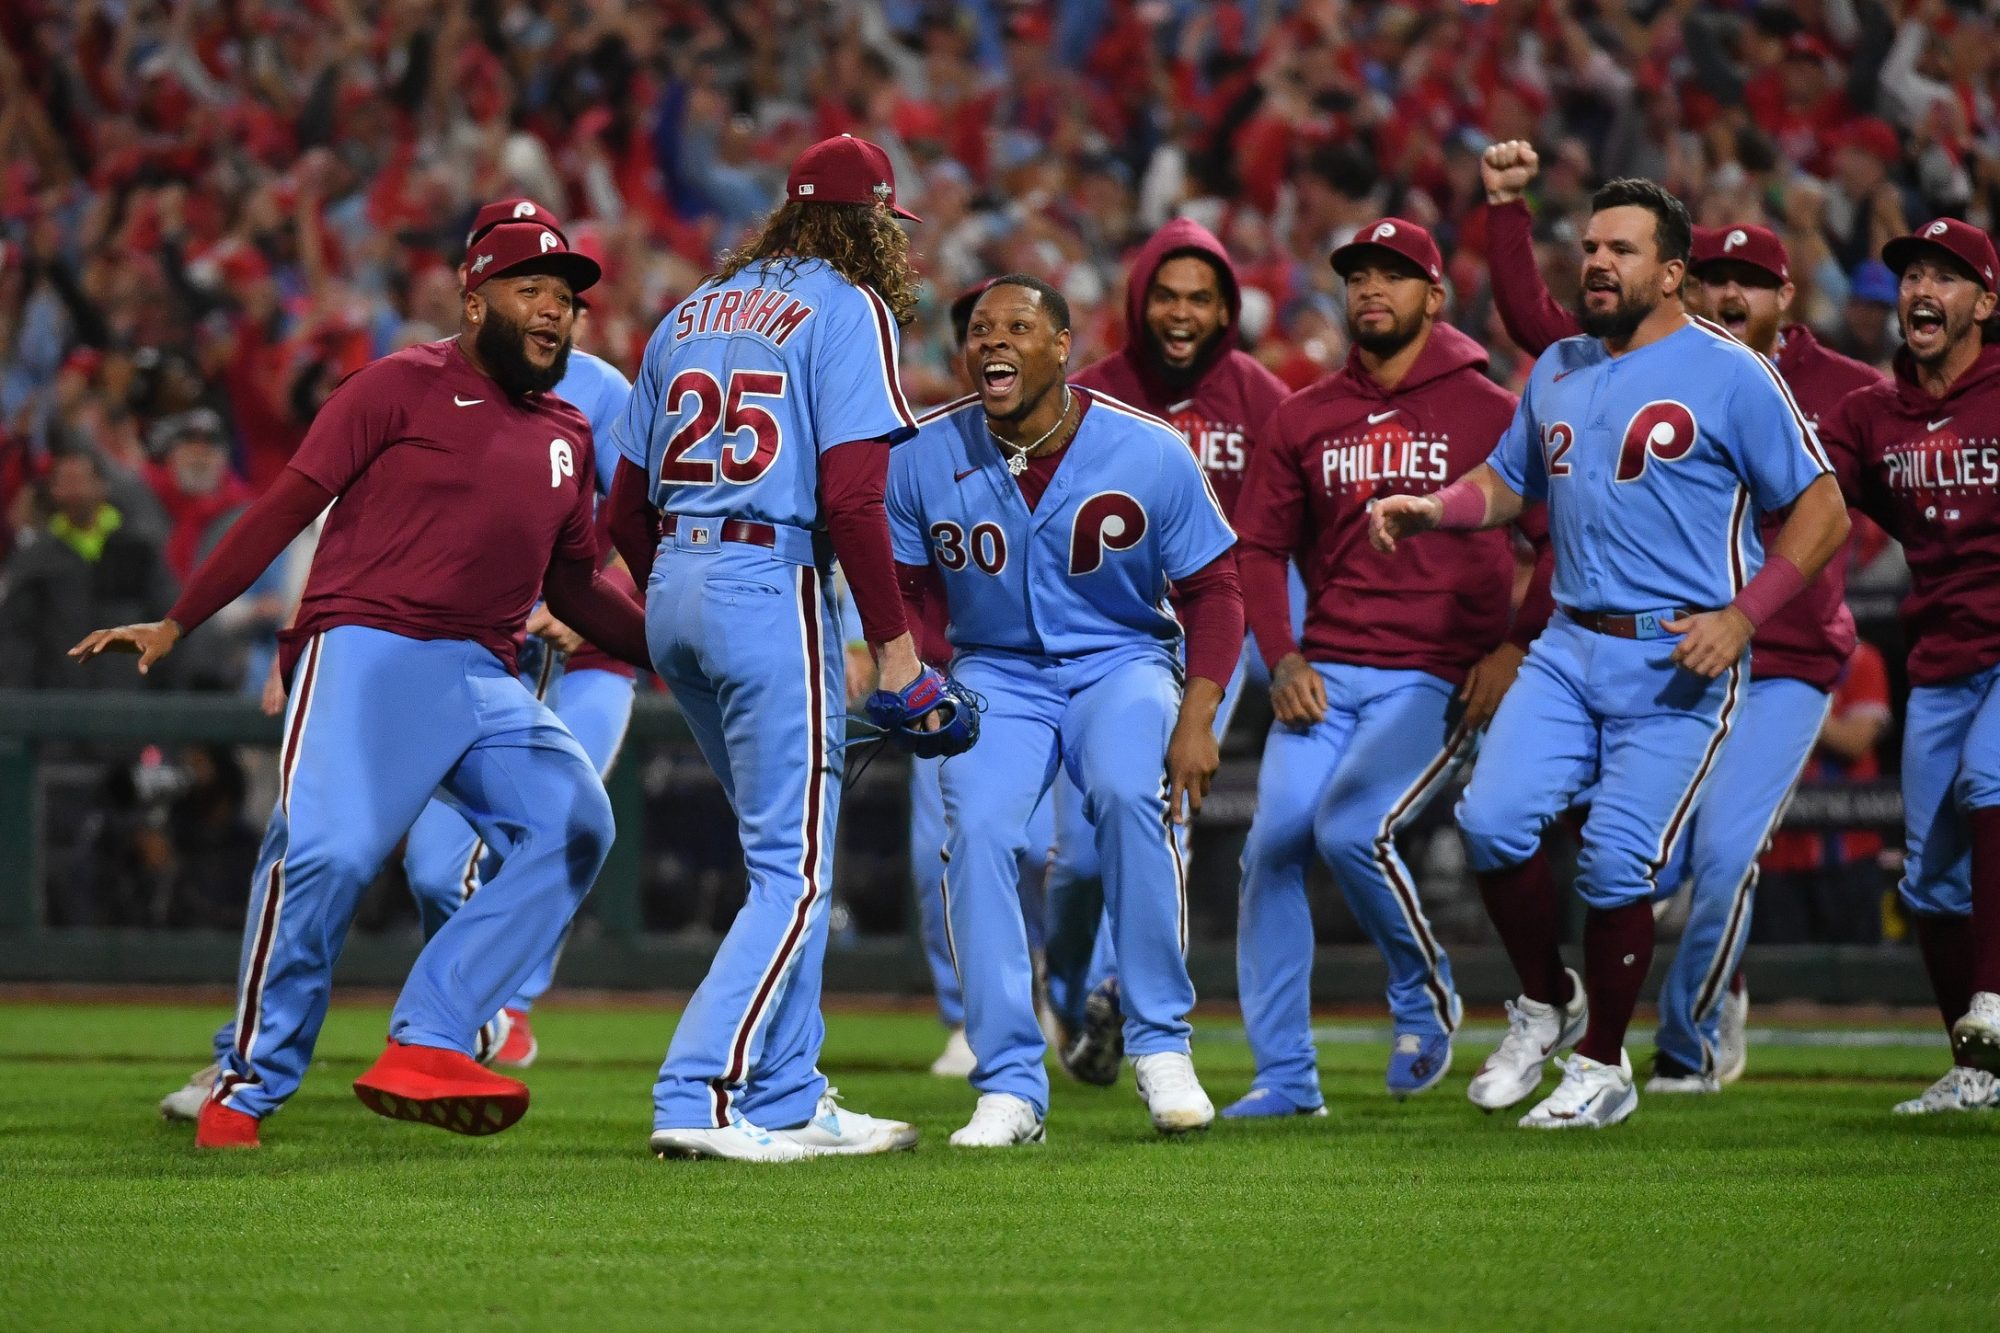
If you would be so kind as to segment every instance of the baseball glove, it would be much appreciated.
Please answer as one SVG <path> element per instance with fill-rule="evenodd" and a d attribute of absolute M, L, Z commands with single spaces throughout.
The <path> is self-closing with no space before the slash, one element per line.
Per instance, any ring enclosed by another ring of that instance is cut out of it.
<path fill-rule="evenodd" d="M 970 689 L 928 667 L 900 693 L 876 689 L 865 702 L 868 719 L 896 744 L 919 758 L 952 755 L 967 751 L 978 739 L 981 701 Z M 938 729 L 925 732 L 915 724 L 934 710 L 941 715 Z"/>

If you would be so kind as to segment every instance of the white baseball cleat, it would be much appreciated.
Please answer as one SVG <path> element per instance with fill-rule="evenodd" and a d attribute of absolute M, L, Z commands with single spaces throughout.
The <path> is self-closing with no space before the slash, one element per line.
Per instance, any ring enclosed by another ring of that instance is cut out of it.
<path fill-rule="evenodd" d="M 914 1125 L 844 1109 L 838 1106 L 838 1090 L 830 1086 L 819 1100 L 813 1117 L 802 1126 L 771 1131 L 772 1138 L 797 1144 L 816 1155 L 868 1155 L 911 1149 L 917 1145 L 919 1133 Z"/>
<path fill-rule="evenodd" d="M 976 1057 L 969 1045 L 964 1026 L 952 1028 L 944 1049 L 929 1067 L 929 1072 L 935 1076 L 947 1078 L 968 1078 L 976 1067 Z"/>
<path fill-rule="evenodd" d="M 950 1136 L 949 1142 L 952 1146 L 982 1148 L 1002 1148 L 1020 1145 L 1039 1145 L 1045 1141 L 1044 1123 L 1028 1101 L 1010 1094 L 981 1094 L 970 1122 Z"/>
<path fill-rule="evenodd" d="M 1568 1007 L 1535 1001 L 1523 996 L 1507 1003 L 1508 1030 L 1499 1047 L 1483 1062 L 1468 1086 L 1468 1097 L 1477 1107 L 1490 1112 L 1513 1106 L 1535 1092 L 1541 1083 L 1547 1062 L 1580 1040 L 1588 1023 L 1588 1008 L 1581 979 L 1573 969 L 1565 970 L 1574 991 Z"/>
<path fill-rule="evenodd" d="M 649 1138 L 653 1151 L 659 1158 L 714 1159 L 767 1163 L 800 1161 L 817 1153 L 796 1142 L 777 1137 L 739 1117 L 723 1128 L 678 1128 L 658 1130 Z"/>
<path fill-rule="evenodd" d="M 1969 1010 L 1952 1027 L 1952 1041 L 1955 1057 L 1988 1074 L 2000 1074 L 2000 994 L 1982 991 L 1972 994 Z"/>
<path fill-rule="evenodd" d="M 1725 991 L 1720 1007 L 1718 1036 L 1714 1057 L 1715 1076 L 1719 1085 L 1726 1086 L 1740 1079 L 1747 1064 L 1747 1025 L 1749 1009 L 1747 986 L 1740 991 L 1734 990 Z"/>
<path fill-rule="evenodd" d="M 1177 1052 L 1161 1052 L 1133 1057 L 1132 1062 L 1138 1094 L 1146 1103 L 1154 1128 L 1163 1133 L 1175 1134 L 1207 1129 L 1215 1117 L 1214 1106 L 1199 1082 L 1189 1055 Z"/>
<path fill-rule="evenodd" d="M 2000 1080 L 1986 1070 L 1955 1066 L 1917 1097 L 1894 1105 L 1893 1112 L 1902 1115 L 1918 1115 L 2000 1108 Z"/>
<path fill-rule="evenodd" d="M 1677 1075 L 1656 1073 L 1649 1077 L 1644 1089 L 1647 1094 L 1684 1095 L 1698 1095 L 1715 1094 L 1721 1092 L 1721 1084 L 1715 1076 L 1700 1074 Z"/>
<path fill-rule="evenodd" d="M 191 1075 L 184 1086 L 162 1098 L 158 1104 L 160 1114 L 164 1120 L 193 1123 L 198 1119 L 202 1105 L 208 1099 L 220 1072 L 218 1063 L 212 1063 Z"/>
<path fill-rule="evenodd" d="M 1622 1122 L 1635 1110 L 1639 1099 L 1628 1056 L 1622 1050 L 1619 1064 L 1607 1065 L 1573 1052 L 1561 1065 L 1565 1075 L 1553 1093 L 1520 1119 L 1519 1126 L 1542 1129 L 1601 1128 Z"/>
<path fill-rule="evenodd" d="M 512 1032 L 513 1023 L 510 1013 L 504 1008 L 475 1032 L 472 1057 L 480 1065 L 490 1067 L 494 1064 Z"/>

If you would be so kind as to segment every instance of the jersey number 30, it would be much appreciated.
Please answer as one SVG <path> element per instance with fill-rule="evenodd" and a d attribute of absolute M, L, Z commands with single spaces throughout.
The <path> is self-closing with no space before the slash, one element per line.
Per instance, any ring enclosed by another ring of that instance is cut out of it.
<path fill-rule="evenodd" d="M 781 450 L 781 432 L 778 420 L 765 408 L 747 400 L 783 398 L 788 380 L 783 372 L 742 370 L 731 372 L 726 393 L 714 375 L 705 369 L 684 370 L 668 387 L 664 400 L 666 408 L 680 415 L 689 397 L 695 399 L 693 409 L 667 442 L 658 476 L 662 485 L 714 485 L 720 479 L 731 484 L 746 485 L 755 482 L 769 470 Z M 687 457 L 690 451 L 713 435 L 720 426 L 722 438 L 717 459 Z M 747 454 L 740 452 L 740 437 L 747 433 L 753 446 Z"/>

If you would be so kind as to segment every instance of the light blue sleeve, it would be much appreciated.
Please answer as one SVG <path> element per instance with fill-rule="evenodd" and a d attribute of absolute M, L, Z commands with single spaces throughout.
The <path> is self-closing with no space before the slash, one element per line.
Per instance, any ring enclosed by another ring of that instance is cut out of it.
<path fill-rule="evenodd" d="M 1753 352 L 1738 359 L 1720 442 L 1738 476 L 1747 483 L 1760 513 L 1790 505 L 1817 477 L 1831 470 L 1817 439 L 1774 370 Z"/>
<path fill-rule="evenodd" d="M 921 450 L 913 447 L 892 451 L 884 502 L 892 543 L 892 554 L 895 562 L 911 565 L 930 564 L 930 546 L 922 518 L 918 471 Z M 932 440 L 929 444 L 940 445 L 942 441 Z"/>
<path fill-rule="evenodd" d="M 818 452 L 850 442 L 881 439 L 894 444 L 914 434 L 916 423 L 901 390 L 898 374 L 898 331 L 886 304 L 872 291 L 841 282 L 831 287 L 832 297 L 821 313 L 811 354 L 813 428 Z"/>
<path fill-rule="evenodd" d="M 1526 500 L 1544 500 L 1547 496 L 1546 463 L 1533 413 L 1534 381 L 1532 376 L 1508 427 L 1487 457 L 1486 462 L 1509 488 Z"/>
<path fill-rule="evenodd" d="M 1164 570 L 1169 579 L 1179 580 L 1196 572 L 1228 551 L 1236 543 L 1236 535 L 1227 521 L 1198 461 L 1184 442 L 1169 432 L 1157 441 L 1163 465 L 1159 469 L 1161 529 L 1159 545 Z"/>
<path fill-rule="evenodd" d="M 623 409 L 617 416 L 609 436 L 612 447 L 604 452 L 622 455 L 650 475 L 654 472 L 648 455 L 652 442 L 654 421 L 659 407 L 669 339 L 669 320 L 662 320 L 648 342 L 636 382 L 630 385 Z"/>
<path fill-rule="evenodd" d="M 609 494 L 621 450 L 612 445 L 615 428 L 631 394 L 631 385 L 617 368 L 601 358 L 586 356 L 573 362 L 573 374 L 580 370 L 586 378 L 579 396 L 572 399 L 590 422 L 596 439 L 604 443 L 595 453 L 598 488 L 601 495 Z"/>

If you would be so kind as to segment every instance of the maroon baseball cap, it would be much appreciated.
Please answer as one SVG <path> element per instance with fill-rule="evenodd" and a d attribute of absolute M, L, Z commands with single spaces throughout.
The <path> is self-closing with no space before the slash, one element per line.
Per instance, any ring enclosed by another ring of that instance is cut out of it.
<path fill-rule="evenodd" d="M 1717 227 L 1695 227 L 1689 269 L 1698 270 L 1704 265 L 1724 261 L 1744 264 L 1765 272 L 1781 284 L 1789 280 L 1788 253 L 1781 239 L 1771 230 L 1761 226 L 1744 225 Z"/>
<path fill-rule="evenodd" d="M 1969 269 L 1976 280 L 1989 292 L 2000 291 L 1996 284 L 1996 272 L 2000 272 L 2000 260 L 1987 233 L 1967 222 L 1953 218 L 1941 218 L 1932 221 L 1912 234 L 1892 239 L 1882 247 L 1882 259 L 1898 277 L 1927 250 L 1941 250 Z"/>
<path fill-rule="evenodd" d="M 989 277 L 978 281 L 954 297 L 949 308 L 949 316 L 955 330 L 962 330 L 969 324 L 970 316 L 978 301 L 994 284 L 994 279 Z"/>
<path fill-rule="evenodd" d="M 563 227 L 557 216 L 530 198 L 516 197 L 489 203 L 478 210 L 466 240 L 468 252 L 483 234 L 501 223 L 511 221 L 528 221 L 540 224 L 567 238 Z"/>
<path fill-rule="evenodd" d="M 1333 250 L 1329 263 L 1343 277 L 1365 260 L 1367 251 L 1374 249 L 1387 250 L 1413 263 L 1433 282 L 1443 282 L 1442 257 L 1433 237 L 1420 225 L 1391 216 L 1361 229 L 1352 241 Z"/>
<path fill-rule="evenodd" d="M 581 293 L 599 281 L 602 271 L 596 261 L 571 249 L 560 232 L 535 222 L 503 222 L 492 227 L 468 255 L 464 269 L 466 290 L 473 291 L 489 279 L 519 271 L 546 272 L 565 278 L 574 293 Z"/>
<path fill-rule="evenodd" d="M 786 199 L 805 202 L 856 204 L 883 203 L 897 216 L 916 222 L 922 219 L 896 205 L 893 168 L 887 155 L 877 144 L 845 134 L 819 142 L 802 152 L 792 166 L 786 185 Z"/>

